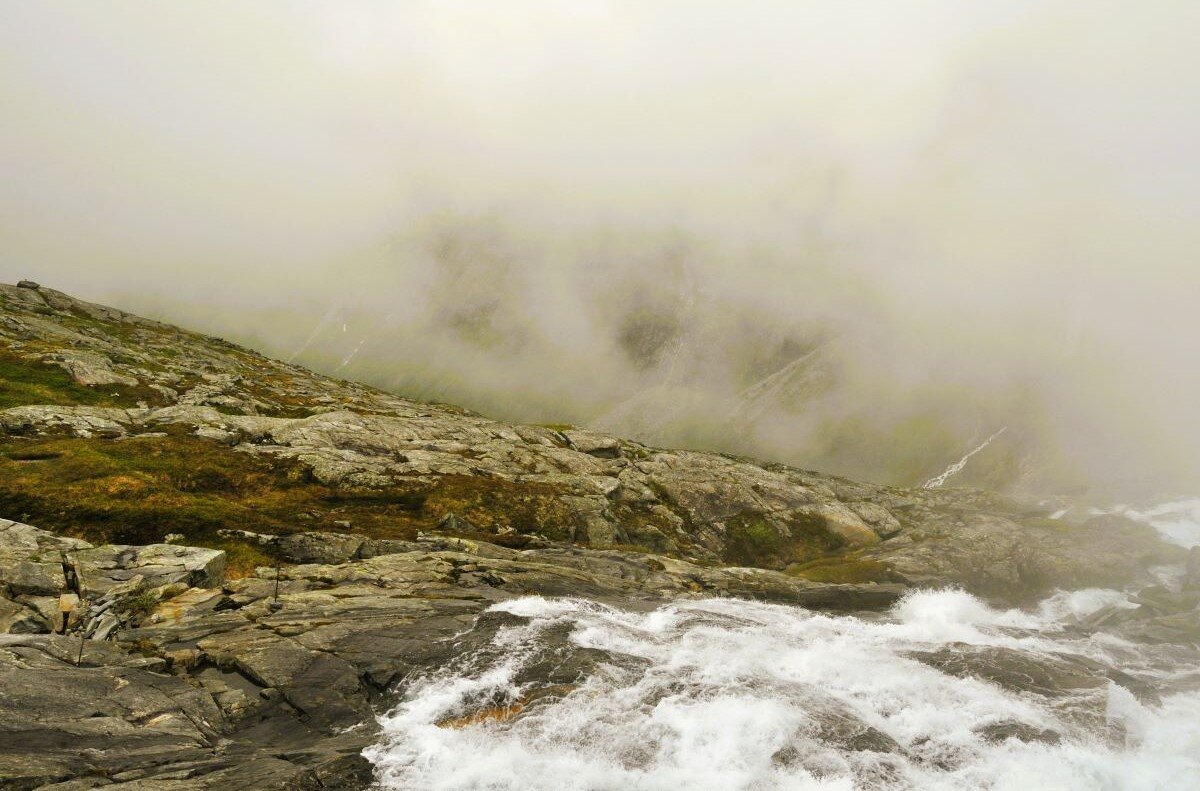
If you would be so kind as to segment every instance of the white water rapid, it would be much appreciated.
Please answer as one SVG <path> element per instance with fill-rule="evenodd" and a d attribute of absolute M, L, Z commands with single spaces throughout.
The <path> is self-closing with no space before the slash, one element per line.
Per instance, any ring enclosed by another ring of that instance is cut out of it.
<path fill-rule="evenodd" d="M 446 668 L 438 675 L 410 681 L 404 700 L 381 720 L 386 737 L 368 752 L 387 789 L 590 789 L 1018 789 L 1196 789 L 1200 780 L 1200 678 L 1195 667 L 1172 663 L 1170 652 L 1071 630 L 1071 624 L 1106 605 L 1131 606 L 1119 591 L 1089 590 L 1052 596 L 1033 611 L 995 610 L 960 590 L 914 592 L 883 617 L 830 616 L 792 607 L 721 599 L 680 602 L 637 614 L 582 600 L 529 597 L 503 603 L 492 608 L 528 618 L 528 624 L 500 629 L 495 639 L 501 660 Z M 565 629 L 573 646 L 617 656 L 581 683 L 520 708 L 524 690 L 514 680 L 547 633 Z M 1129 674 L 1122 681 L 1049 692 L 1038 677 L 1040 662 L 1059 669 L 1062 662 L 1100 662 Z M 1139 698 L 1130 679 L 1150 680 L 1169 692 L 1156 699 Z M 469 717 L 482 701 L 493 701 L 495 716 Z"/>

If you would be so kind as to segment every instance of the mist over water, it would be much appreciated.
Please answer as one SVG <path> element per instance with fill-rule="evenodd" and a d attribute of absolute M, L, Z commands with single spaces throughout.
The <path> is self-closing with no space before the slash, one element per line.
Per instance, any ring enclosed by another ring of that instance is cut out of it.
<path fill-rule="evenodd" d="M 878 481 L 921 485 L 1007 426 L 1006 432 L 946 481 L 1031 492 L 1132 498 L 1196 493 L 1200 428 L 1192 402 L 1200 383 L 1200 267 L 1195 266 L 1200 64 L 1188 33 L 1200 20 L 1194 2 L 950 2 L 555 4 L 513 0 L 503 3 L 5 4 L 1 32 L 0 279 L 30 277 L 63 290 L 228 337 L 327 372 L 470 407 L 503 419 L 593 425 L 650 442 L 739 452 Z"/>

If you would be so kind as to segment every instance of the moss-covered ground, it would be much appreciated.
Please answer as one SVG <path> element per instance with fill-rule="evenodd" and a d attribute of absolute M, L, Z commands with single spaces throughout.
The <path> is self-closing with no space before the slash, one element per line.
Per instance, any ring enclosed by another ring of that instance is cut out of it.
<path fill-rule="evenodd" d="M 32 404 L 131 407 L 142 401 L 155 404 L 162 398 L 158 393 L 148 388 L 113 385 L 101 387 L 89 387 L 76 384 L 65 370 L 53 364 L 29 359 L 5 349 L 0 349 L 0 409 Z"/>
<path fill-rule="evenodd" d="M 765 568 L 782 569 L 791 564 L 804 563 L 825 557 L 842 549 L 842 542 L 815 520 L 798 517 L 791 520 L 781 531 L 760 515 L 745 514 L 730 520 L 726 525 L 725 561 L 730 564 Z"/>
<path fill-rule="evenodd" d="M 236 451 L 178 428 L 162 436 L 135 436 L 120 440 L 96 438 L 0 438 L 0 516 L 29 522 L 44 528 L 98 542 L 141 544 L 161 541 L 168 533 L 182 534 L 185 542 L 225 549 L 234 572 L 272 562 L 257 545 L 219 535 L 223 528 L 278 535 L 307 530 L 350 532 L 375 538 L 414 539 L 418 530 L 431 531 L 450 512 L 461 518 L 454 535 L 520 545 L 533 533 L 563 539 L 573 516 L 554 487 L 469 476 L 446 476 L 434 482 L 413 481 L 379 489 L 331 488 L 313 480 L 301 464 Z"/>
<path fill-rule="evenodd" d="M 795 564 L 787 568 L 788 573 L 814 582 L 831 583 L 882 583 L 899 581 L 898 577 L 888 564 L 877 560 L 861 558 L 856 554 L 822 558 L 799 564 Z"/>

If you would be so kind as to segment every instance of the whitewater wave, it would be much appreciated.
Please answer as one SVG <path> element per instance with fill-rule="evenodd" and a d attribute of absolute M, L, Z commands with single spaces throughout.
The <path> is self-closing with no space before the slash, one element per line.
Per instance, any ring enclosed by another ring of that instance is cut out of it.
<path fill-rule="evenodd" d="M 717 599 L 673 603 L 648 612 L 630 612 L 583 600 L 528 597 L 496 605 L 492 610 L 528 620 L 497 630 L 490 659 L 476 657 L 407 684 L 404 701 L 380 720 L 385 737 L 367 752 L 387 789 L 977 789 L 1195 789 L 1200 775 L 1200 696 L 1188 667 L 1115 637 L 1085 633 L 1072 625 L 1105 607 L 1134 607 L 1117 591 L 1091 590 L 1053 596 L 1034 611 L 996 610 L 960 590 L 912 593 L 884 616 L 833 616 L 780 605 Z M 546 641 L 554 637 L 579 654 L 600 659 L 583 680 L 538 693 L 521 672 L 544 658 Z"/>
<path fill-rule="evenodd" d="M 1187 548 L 1200 546 L 1200 499 L 1193 498 L 1164 503 L 1147 509 L 1141 509 L 1119 506 L 1109 512 L 1116 512 L 1153 526 L 1167 540 Z"/>

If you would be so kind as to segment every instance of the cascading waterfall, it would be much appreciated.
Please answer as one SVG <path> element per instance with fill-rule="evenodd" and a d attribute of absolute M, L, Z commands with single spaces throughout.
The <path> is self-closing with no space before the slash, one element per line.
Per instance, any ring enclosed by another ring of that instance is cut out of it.
<path fill-rule="evenodd" d="M 1006 432 L 1009 427 L 1005 426 L 990 435 L 987 439 L 945 470 L 939 475 L 929 480 L 923 484 L 923 488 L 929 489 L 938 488 L 944 485 L 948 479 L 962 471 L 970 459 L 988 447 L 993 441 Z"/>

